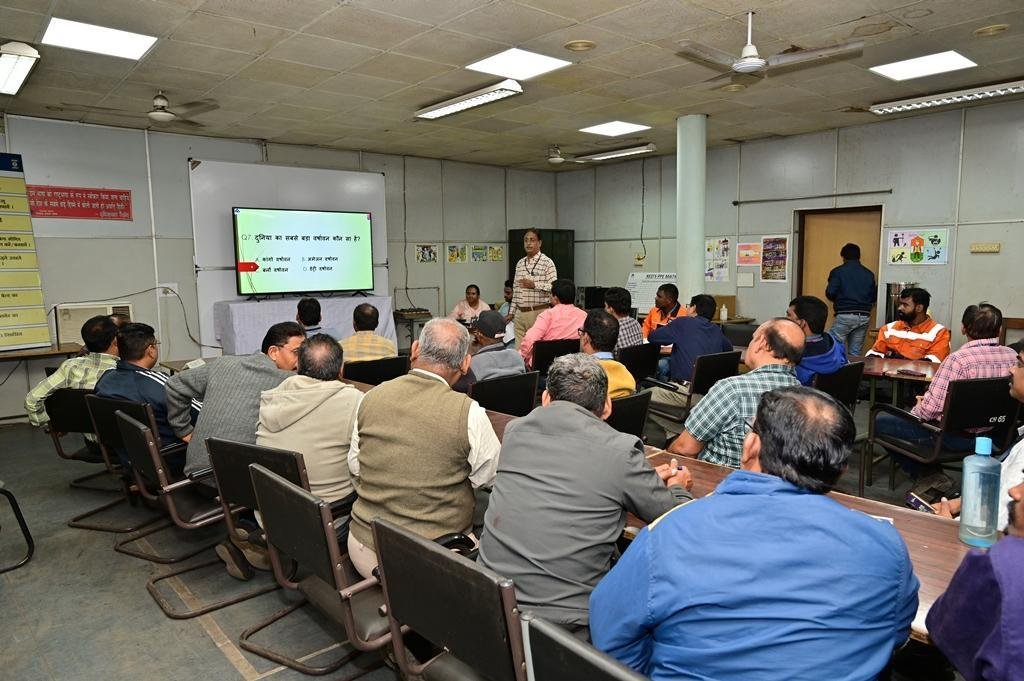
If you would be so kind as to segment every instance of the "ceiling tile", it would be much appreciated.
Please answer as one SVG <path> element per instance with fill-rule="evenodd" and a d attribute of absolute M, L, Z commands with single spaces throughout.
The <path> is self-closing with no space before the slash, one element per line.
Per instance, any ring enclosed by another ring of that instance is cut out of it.
<path fill-rule="evenodd" d="M 15 99 L 22 101 L 45 105 L 52 105 L 59 106 L 63 104 L 78 105 L 96 105 L 103 95 L 94 92 L 50 87 L 38 85 L 27 81 Z"/>
<path fill-rule="evenodd" d="M 647 44 L 643 44 L 602 57 L 590 61 L 588 65 L 595 66 L 627 76 L 641 75 L 679 65 L 682 61 L 675 53 L 667 49 Z"/>
<path fill-rule="evenodd" d="M 449 23 L 446 27 L 461 32 L 515 45 L 523 43 L 550 32 L 569 26 L 573 21 L 555 15 L 511 2 L 502 2 L 486 6 L 469 13 Z"/>
<path fill-rule="evenodd" d="M 263 26 L 197 12 L 188 17 L 171 35 L 173 39 L 254 54 L 261 54 L 289 35 L 288 31 L 278 28 Z"/>
<path fill-rule="evenodd" d="M 525 83 L 524 88 L 529 88 L 541 85 L 559 89 L 566 92 L 572 92 L 589 89 L 620 79 L 619 75 L 604 69 L 586 65 L 578 65 L 562 69 L 540 76 Z"/>
<path fill-rule="evenodd" d="M 890 11 L 890 14 L 914 28 L 923 31 L 930 31 L 941 27 L 1021 9 L 1020 0 L 972 0 L 968 2 L 961 2 L 957 0 L 924 0 L 913 5 Z"/>
<path fill-rule="evenodd" d="M 147 83 L 151 84 L 156 88 L 177 88 L 191 90 L 205 91 L 224 81 L 225 75 L 148 64 L 142 64 L 133 70 L 129 75 L 127 80 L 131 82 Z"/>
<path fill-rule="evenodd" d="M 105 94 L 114 88 L 119 83 L 120 79 L 86 73 L 62 70 L 48 67 L 41 63 L 31 74 L 28 82 L 37 81 L 51 87 L 87 91 Z"/>
<path fill-rule="evenodd" d="M 253 80 L 270 82 L 305 87 L 312 87 L 337 74 L 337 71 L 263 57 L 237 74 L 241 77 Z"/>
<path fill-rule="evenodd" d="M 407 105 L 416 109 L 424 107 L 441 100 L 448 99 L 450 96 L 447 91 L 421 86 L 412 86 L 386 96 L 380 99 L 381 102 L 388 102 L 395 104 Z"/>
<path fill-rule="evenodd" d="M 295 106 L 289 99 L 289 103 L 278 104 L 263 111 L 259 114 L 272 117 L 290 119 L 299 121 L 312 122 L 321 121 L 333 114 L 330 110 L 319 109 L 300 106 Z"/>
<path fill-rule="evenodd" d="M 47 17 L 40 14 L 18 11 L 4 7 L 0 7 L 0 37 L 30 43 L 34 43 L 42 36 L 43 28 L 47 21 Z"/>
<path fill-rule="evenodd" d="M 171 40 L 160 40 L 148 54 L 143 63 L 148 64 L 156 64 L 226 74 L 233 74 L 252 61 L 252 55 L 245 53 L 219 49 L 207 46 Z"/>
<path fill-rule="evenodd" d="M 467 128 L 494 133 L 502 133 L 522 127 L 524 124 L 522 123 L 494 118 L 487 118 L 476 121 L 472 121 L 464 125 Z"/>
<path fill-rule="evenodd" d="M 337 5 L 336 0 L 289 0 L 285 3 L 278 0 L 207 0 L 202 6 L 202 11 L 209 13 L 293 30 L 298 29 L 316 19 Z"/>
<path fill-rule="evenodd" d="M 302 92 L 304 88 L 288 85 L 276 84 L 271 87 L 265 82 L 251 80 L 239 77 L 235 77 L 225 81 L 209 92 L 210 96 L 216 98 L 224 95 L 243 98 L 265 102 L 276 102 L 289 99 Z"/>
<path fill-rule="evenodd" d="M 57 0 L 53 9 L 52 16 L 160 37 L 165 35 L 189 14 L 185 8 L 154 3 L 149 0 L 104 0 L 100 3 L 93 0 Z"/>
<path fill-rule="evenodd" d="M 341 6 L 304 29 L 304 32 L 379 49 L 388 49 L 428 29 L 428 25 L 352 6 Z"/>
<path fill-rule="evenodd" d="M 690 40 L 722 50 L 738 58 L 742 49 L 746 42 L 747 28 L 745 17 L 722 20 L 673 34 L 656 42 L 655 44 L 678 53 L 678 43 L 683 40 Z M 763 30 L 757 22 L 757 16 L 755 16 L 753 40 L 762 56 L 773 54 L 790 46 L 778 37 Z M 689 58 L 680 55 L 683 60 Z"/>
<path fill-rule="evenodd" d="M 384 102 L 375 102 L 356 107 L 347 112 L 353 116 L 370 118 L 375 121 L 374 128 L 389 127 L 396 122 L 412 120 L 414 110 L 411 106 Z"/>
<path fill-rule="evenodd" d="M 704 83 L 713 78 L 720 76 L 723 72 L 694 63 L 684 63 L 676 66 L 646 74 L 645 78 L 666 84 L 667 86 L 684 88 Z"/>
<path fill-rule="evenodd" d="M 420 84 L 430 87 L 447 91 L 453 94 L 459 94 L 479 89 L 501 81 L 501 77 L 462 69 L 454 69 L 440 75 L 425 80 Z"/>
<path fill-rule="evenodd" d="M 5 0 L 4 6 L 10 9 L 46 14 L 48 13 L 51 0 Z"/>
<path fill-rule="evenodd" d="M 653 41 L 703 25 L 721 20 L 723 15 L 701 7 L 684 3 L 679 0 L 647 0 L 641 3 L 595 19 L 591 23 L 597 26 L 638 40 Z"/>
<path fill-rule="evenodd" d="M 319 84 L 316 89 L 331 92 L 370 98 L 377 98 L 406 87 L 407 84 L 393 80 L 350 73 L 343 73 Z"/>
<path fill-rule="evenodd" d="M 380 50 L 312 35 L 304 34 L 297 34 L 278 44 L 267 53 L 267 57 L 330 69 L 334 71 L 344 71 L 379 54 Z"/>
<path fill-rule="evenodd" d="M 584 63 L 635 46 L 637 42 L 621 35 L 589 25 L 575 25 L 570 27 L 551 32 L 522 44 L 519 47 L 543 54 L 579 63 Z M 575 52 L 565 49 L 564 45 L 573 40 L 589 40 L 597 44 L 593 49 L 583 52 Z"/>
<path fill-rule="evenodd" d="M 816 2 L 812 0 L 784 0 L 783 2 L 775 3 L 758 10 L 753 20 L 755 30 L 762 30 L 789 41 L 795 36 L 801 35 L 846 23 L 859 21 L 866 17 L 877 17 L 876 24 L 890 18 L 877 11 L 871 4 L 870 0 L 844 0 L 840 2 Z"/>
<path fill-rule="evenodd" d="M 347 110 L 371 102 L 371 98 L 357 96 L 345 93 L 328 92 L 317 89 L 311 89 L 300 93 L 288 99 L 288 103 L 298 106 L 314 108 L 337 112 Z"/>
<path fill-rule="evenodd" d="M 558 97 L 550 98 L 545 100 L 540 104 L 543 108 L 555 111 L 568 112 L 581 112 L 606 106 L 617 103 L 617 99 L 610 97 L 601 96 L 587 93 L 575 93 Z"/>
<path fill-rule="evenodd" d="M 430 61 L 389 53 L 385 53 L 366 62 L 350 70 L 351 73 L 377 77 L 394 79 L 409 83 L 415 83 L 451 70 L 450 66 Z"/>
<path fill-rule="evenodd" d="M 441 29 L 434 29 L 411 39 L 394 48 L 393 52 L 461 67 L 492 55 L 507 49 L 508 45 L 502 43 Z"/>
<path fill-rule="evenodd" d="M 637 4 L 643 0 L 519 0 L 520 3 L 580 22 L 629 6 Z"/>
<path fill-rule="evenodd" d="M 467 12 L 492 2 L 492 0 L 446 0 L 442 2 L 418 0 L 351 0 L 351 4 L 357 6 L 382 12 L 432 25 L 439 25 Z"/>
<path fill-rule="evenodd" d="M 138 63 L 133 61 L 109 56 L 66 49 L 38 44 L 37 48 L 40 53 L 40 64 L 48 68 L 102 76 L 119 80 L 125 77 Z"/>
<path fill-rule="evenodd" d="M 273 138 L 272 141 L 283 144 L 291 144 L 309 146 L 316 146 L 326 144 L 334 139 L 331 135 L 327 135 L 305 132 L 292 131 Z"/>
<path fill-rule="evenodd" d="M 616 97 L 624 99 L 633 99 L 665 92 L 668 87 L 664 84 L 656 81 L 639 78 L 629 78 L 609 82 L 600 86 L 588 90 L 589 93 Z"/>

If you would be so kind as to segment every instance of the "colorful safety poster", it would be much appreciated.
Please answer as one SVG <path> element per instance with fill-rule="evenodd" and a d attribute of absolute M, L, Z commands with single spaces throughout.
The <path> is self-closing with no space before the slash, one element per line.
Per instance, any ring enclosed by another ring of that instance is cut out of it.
<path fill-rule="evenodd" d="M 471 252 L 471 258 L 472 262 L 486 262 L 488 259 L 488 255 L 487 246 L 483 245 L 473 245 Z"/>
<path fill-rule="evenodd" d="M 436 263 L 438 246 L 435 244 L 417 244 L 415 254 L 417 263 Z"/>
<path fill-rule="evenodd" d="M 742 242 L 737 244 L 736 253 L 738 266 L 761 266 L 761 242 L 744 243 Z"/>
<path fill-rule="evenodd" d="M 488 246 L 488 259 L 492 262 L 502 262 L 504 259 L 504 246 Z"/>
<path fill-rule="evenodd" d="M 887 229 L 886 242 L 889 265 L 948 265 L 949 235 L 948 227 L 940 229 Z"/>
<path fill-rule="evenodd" d="M 44 305 L 27 190 L 21 155 L 0 153 L 0 351 L 51 346 L 51 338 Z"/>
<path fill-rule="evenodd" d="M 705 257 L 704 280 L 708 282 L 729 282 L 730 239 L 726 237 L 705 238 Z"/>
<path fill-rule="evenodd" d="M 452 264 L 459 263 L 466 263 L 468 259 L 467 254 L 468 249 L 466 244 L 459 245 L 448 245 L 448 263 Z"/>
<path fill-rule="evenodd" d="M 770 235 L 761 238 L 761 263 L 760 282 L 788 282 L 788 249 L 789 235 Z"/>

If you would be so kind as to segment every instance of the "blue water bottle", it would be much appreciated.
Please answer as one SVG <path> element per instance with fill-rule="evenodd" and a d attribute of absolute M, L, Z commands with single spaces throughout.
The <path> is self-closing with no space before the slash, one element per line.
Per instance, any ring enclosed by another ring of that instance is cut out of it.
<path fill-rule="evenodd" d="M 963 461 L 962 508 L 960 518 L 959 536 L 961 541 L 970 546 L 984 548 L 991 546 L 996 542 L 1000 480 L 1000 463 L 991 457 L 992 441 L 990 437 L 976 437 L 975 454 L 967 457 Z"/>

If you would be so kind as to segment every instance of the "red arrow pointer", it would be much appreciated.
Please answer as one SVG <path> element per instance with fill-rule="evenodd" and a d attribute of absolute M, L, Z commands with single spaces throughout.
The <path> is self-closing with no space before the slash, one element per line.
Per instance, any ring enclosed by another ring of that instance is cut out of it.
<path fill-rule="evenodd" d="M 259 270 L 259 266 L 256 262 L 242 261 L 237 262 L 237 272 L 255 272 Z"/>

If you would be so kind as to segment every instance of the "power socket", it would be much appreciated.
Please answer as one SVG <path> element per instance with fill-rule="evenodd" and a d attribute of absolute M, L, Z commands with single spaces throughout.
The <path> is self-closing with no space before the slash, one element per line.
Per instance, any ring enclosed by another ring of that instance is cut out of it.
<path fill-rule="evenodd" d="M 179 285 L 176 281 L 171 283 L 158 283 L 158 293 L 160 297 L 174 297 L 179 294 Z"/>

